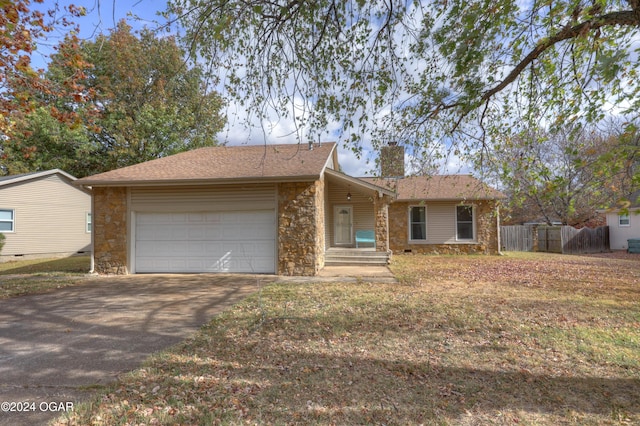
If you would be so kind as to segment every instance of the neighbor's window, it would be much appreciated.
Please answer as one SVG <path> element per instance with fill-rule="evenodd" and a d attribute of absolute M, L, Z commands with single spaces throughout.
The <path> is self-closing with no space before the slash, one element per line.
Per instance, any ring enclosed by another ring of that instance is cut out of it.
<path fill-rule="evenodd" d="M 630 226 L 630 219 L 629 214 L 623 214 L 619 215 L 619 226 L 621 227 L 625 227 Z"/>
<path fill-rule="evenodd" d="M 409 209 L 410 234 L 409 236 L 412 241 L 426 241 L 426 207 L 422 206 L 415 206 Z"/>
<path fill-rule="evenodd" d="M 86 214 L 86 232 L 89 233 L 92 231 L 92 216 L 90 212 L 89 212 L 87 213 Z"/>
<path fill-rule="evenodd" d="M 10 209 L 0 209 L 0 232 L 14 232 L 14 210 Z"/>
<path fill-rule="evenodd" d="M 456 206 L 456 220 L 457 240 L 474 240 L 473 211 L 473 206 L 463 206 Z"/>

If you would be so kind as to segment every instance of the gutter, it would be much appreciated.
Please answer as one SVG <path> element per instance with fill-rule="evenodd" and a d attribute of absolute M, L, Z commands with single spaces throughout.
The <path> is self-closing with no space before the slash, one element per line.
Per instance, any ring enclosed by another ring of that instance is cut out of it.
<path fill-rule="evenodd" d="M 175 186 L 198 186 L 213 185 L 236 184 L 276 183 L 283 182 L 294 182 L 315 181 L 320 179 L 320 175 L 303 175 L 305 176 L 283 177 L 262 177 L 240 178 L 233 178 L 191 179 L 182 179 L 173 180 L 169 179 L 141 180 L 93 180 L 84 178 L 73 182 L 73 185 L 87 187 L 144 187 Z"/>

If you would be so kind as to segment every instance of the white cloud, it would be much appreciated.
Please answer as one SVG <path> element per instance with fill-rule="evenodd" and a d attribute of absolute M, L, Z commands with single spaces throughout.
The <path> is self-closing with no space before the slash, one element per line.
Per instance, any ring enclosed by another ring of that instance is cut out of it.
<path fill-rule="evenodd" d="M 269 118 L 261 120 L 253 114 L 249 114 L 246 108 L 231 100 L 227 108 L 227 126 L 219 135 L 220 140 L 230 146 L 243 145 L 274 144 L 293 144 L 302 143 L 307 144 L 309 140 L 305 137 L 307 128 L 296 128 L 296 124 L 291 117 L 286 118 L 278 117 L 274 111 Z M 338 158 L 343 172 L 352 176 L 372 176 L 371 172 L 375 167 L 375 155 L 369 138 L 361 142 L 362 152 L 360 158 L 351 150 L 339 143 L 338 150 Z M 333 121 L 327 127 L 326 131 L 321 137 L 320 142 L 335 142 L 340 130 L 340 123 Z M 295 99 L 296 104 L 301 105 L 302 99 Z"/>

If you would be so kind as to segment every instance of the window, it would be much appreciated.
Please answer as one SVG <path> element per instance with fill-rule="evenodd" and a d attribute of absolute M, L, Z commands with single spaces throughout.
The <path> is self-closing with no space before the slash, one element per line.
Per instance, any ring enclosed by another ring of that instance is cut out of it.
<path fill-rule="evenodd" d="M 409 239 L 412 241 L 426 241 L 426 207 L 422 206 L 418 206 L 414 207 L 409 207 L 409 224 L 410 222 Z"/>
<path fill-rule="evenodd" d="M 630 226 L 630 219 L 629 214 L 621 214 L 618 216 L 619 220 L 619 227 L 626 227 Z"/>
<path fill-rule="evenodd" d="M 86 231 L 87 233 L 91 233 L 92 229 L 92 216 L 90 212 L 87 212 L 86 215 Z"/>
<path fill-rule="evenodd" d="M 467 206 L 463 205 L 461 206 L 456 206 L 456 222 L 457 240 L 474 240 L 474 233 L 473 206 Z"/>
<path fill-rule="evenodd" d="M 14 210 L 10 209 L 0 209 L 0 232 L 14 232 Z"/>

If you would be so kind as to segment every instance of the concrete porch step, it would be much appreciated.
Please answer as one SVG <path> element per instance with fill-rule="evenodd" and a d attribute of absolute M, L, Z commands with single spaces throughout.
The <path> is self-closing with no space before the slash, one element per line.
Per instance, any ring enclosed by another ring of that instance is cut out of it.
<path fill-rule="evenodd" d="M 328 249 L 325 254 L 325 266 L 358 265 L 378 265 L 382 266 L 389 264 L 389 254 L 385 252 L 377 252 L 372 249 Z"/>
<path fill-rule="evenodd" d="M 326 266 L 341 266 L 358 265 L 381 266 L 386 266 L 389 262 L 385 259 L 325 259 L 324 264 Z"/>

